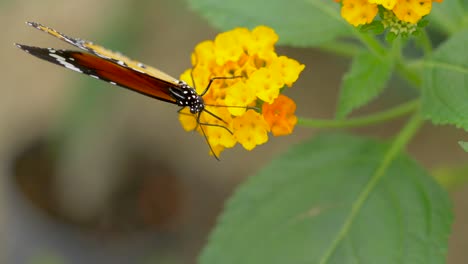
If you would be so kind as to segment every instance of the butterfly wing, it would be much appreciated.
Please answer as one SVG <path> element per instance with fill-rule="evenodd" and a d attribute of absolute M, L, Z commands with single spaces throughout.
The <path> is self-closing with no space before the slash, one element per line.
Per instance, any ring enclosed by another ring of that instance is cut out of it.
<path fill-rule="evenodd" d="M 78 51 L 64 50 L 58 50 L 50 48 L 42 48 L 16 44 L 16 46 L 28 53 L 37 57 L 77 72 L 83 73 L 92 77 L 106 81 L 112 84 L 121 86 L 145 95 L 171 103 L 176 103 L 175 99 L 169 94 L 169 88 L 178 88 L 178 84 L 155 77 L 144 72 L 137 71 L 133 69 L 95 55 Z"/>
<path fill-rule="evenodd" d="M 77 38 L 70 37 L 63 34 L 51 28 L 47 27 L 35 22 L 27 22 L 27 24 L 35 28 L 47 33 L 76 47 L 91 53 L 103 59 L 111 61 L 120 65 L 124 67 L 132 69 L 141 72 L 145 73 L 159 79 L 174 83 L 176 85 L 178 84 L 178 80 L 175 78 L 155 68 L 146 65 L 137 61 L 131 59 L 117 52 L 106 49 L 101 46 L 85 40 Z"/>

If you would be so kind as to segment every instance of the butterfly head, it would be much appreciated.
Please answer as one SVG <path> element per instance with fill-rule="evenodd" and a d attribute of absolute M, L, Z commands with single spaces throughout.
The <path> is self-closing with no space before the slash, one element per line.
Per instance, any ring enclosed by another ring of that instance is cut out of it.
<path fill-rule="evenodd" d="M 191 114 L 195 114 L 199 113 L 204 110 L 205 104 L 203 99 L 195 90 L 195 89 L 183 81 L 179 81 L 178 89 L 170 89 L 170 93 L 175 99 L 177 105 L 184 107 L 189 107 Z"/>

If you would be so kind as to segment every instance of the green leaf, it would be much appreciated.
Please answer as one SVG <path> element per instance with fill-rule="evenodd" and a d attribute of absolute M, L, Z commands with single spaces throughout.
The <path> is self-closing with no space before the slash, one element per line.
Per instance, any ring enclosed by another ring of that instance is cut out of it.
<path fill-rule="evenodd" d="M 385 38 L 386 42 L 392 44 L 398 36 L 398 35 L 393 32 L 388 32 L 385 36 Z"/>
<path fill-rule="evenodd" d="M 342 84 L 338 103 L 336 117 L 342 118 L 349 114 L 354 109 L 363 106 L 373 99 L 383 91 L 389 78 L 391 75 L 392 67 L 392 63 L 384 58 L 380 58 L 370 53 L 362 53 L 354 58 L 349 72 L 344 77 Z"/>
<path fill-rule="evenodd" d="M 381 21 L 380 20 L 378 21 L 372 21 L 371 23 L 363 25 L 360 27 L 360 31 L 363 32 L 370 32 L 373 34 L 377 35 L 383 33 L 385 29 Z"/>
<path fill-rule="evenodd" d="M 426 27 L 429 23 L 429 19 L 428 21 L 427 17 L 425 17 L 421 19 L 417 24 L 418 28 L 422 28 Z"/>
<path fill-rule="evenodd" d="M 316 46 L 330 41 L 340 36 L 344 36 L 350 34 L 351 27 L 346 22 L 340 15 L 340 4 L 327 0 L 291 0 L 287 1 L 277 0 L 272 1 L 250 0 L 190 0 L 192 8 L 203 16 L 212 24 L 219 29 L 226 30 L 241 26 L 252 28 L 259 25 L 266 25 L 273 28 L 280 35 L 279 44 L 305 47 Z"/>
<path fill-rule="evenodd" d="M 461 147 L 467 152 L 468 152 L 468 142 L 460 141 L 458 142 Z"/>
<path fill-rule="evenodd" d="M 468 54 L 466 51 L 466 45 L 468 42 L 468 30 L 458 32 L 436 50 L 431 59 L 427 59 L 424 63 L 425 67 L 423 76 L 422 99 L 422 109 L 424 117 L 431 120 L 435 124 L 451 124 L 468 130 Z"/>
<path fill-rule="evenodd" d="M 445 1 L 441 3 L 433 3 L 431 12 L 429 16 L 429 20 L 431 20 L 431 25 L 434 24 L 438 28 L 448 33 L 452 34 L 468 26 L 468 1 L 464 0 L 452 0 L 448 1 Z"/>
<path fill-rule="evenodd" d="M 380 179 L 376 170 L 382 164 L 389 145 L 372 140 L 345 135 L 327 134 L 293 147 L 287 154 L 273 161 L 257 175 L 249 178 L 227 203 L 226 208 L 200 257 L 200 264 L 263 263 L 273 264 L 296 263 L 370 263 L 374 264 L 399 263 L 418 264 L 445 263 L 448 236 L 452 220 L 451 207 L 447 193 L 421 168 L 404 154 L 398 154 Z M 367 188 L 375 178 L 379 179 L 372 188 Z"/>

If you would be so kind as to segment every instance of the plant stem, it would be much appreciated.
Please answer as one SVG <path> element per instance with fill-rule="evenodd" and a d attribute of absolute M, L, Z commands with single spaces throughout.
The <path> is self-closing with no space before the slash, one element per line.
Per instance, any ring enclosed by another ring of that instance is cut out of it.
<path fill-rule="evenodd" d="M 419 101 L 420 100 L 416 99 L 387 110 L 373 114 L 367 116 L 354 118 L 343 120 L 335 120 L 313 119 L 298 117 L 298 125 L 306 127 L 319 128 L 342 128 L 357 127 L 371 125 L 379 123 L 399 117 L 414 111 L 419 107 Z"/>
<path fill-rule="evenodd" d="M 424 29 L 420 31 L 422 32 L 421 33 L 418 39 L 421 46 L 424 52 L 425 56 L 429 56 L 432 52 L 432 45 L 426 30 Z"/>
<path fill-rule="evenodd" d="M 362 48 L 357 45 L 350 43 L 342 42 L 338 42 L 334 41 L 336 42 L 331 42 L 324 44 L 320 46 L 320 49 L 324 51 L 345 57 L 351 58 L 353 57 L 362 51 Z"/>
<path fill-rule="evenodd" d="M 402 37 L 397 37 L 393 42 L 391 46 L 391 50 L 392 58 L 394 61 L 395 62 L 400 61 L 402 57 L 402 48 L 403 40 L 400 38 Z"/>
<path fill-rule="evenodd" d="M 364 205 L 367 199 L 375 187 L 386 173 L 388 168 L 400 152 L 408 143 L 418 130 L 424 121 L 420 113 L 421 112 L 416 112 L 401 131 L 398 134 L 384 155 L 379 165 L 366 185 L 359 195 L 357 200 L 353 205 L 350 213 L 347 217 L 338 235 L 324 254 L 319 263 L 323 264 L 328 263 L 328 261 L 335 251 L 338 246 L 348 234 L 350 229 L 353 224 L 355 219 Z"/>
<path fill-rule="evenodd" d="M 386 48 L 372 35 L 365 33 L 358 32 L 357 30 L 352 31 L 355 32 L 355 36 L 373 53 L 379 57 L 380 57 L 384 56 L 386 52 Z"/>
<path fill-rule="evenodd" d="M 417 89 L 421 89 L 422 80 L 421 79 L 421 75 L 419 72 L 415 71 L 408 66 L 408 61 L 407 63 L 401 55 L 397 58 L 396 69 L 397 73 L 406 80 L 406 81 Z M 432 53 L 432 45 L 426 30 L 422 30 L 421 33 L 417 39 L 417 43 L 421 46 L 426 57 Z"/>
<path fill-rule="evenodd" d="M 409 64 L 400 58 L 401 59 L 396 62 L 396 72 L 405 80 L 415 88 L 419 90 L 421 89 L 421 86 L 422 82 L 420 74 L 416 71 L 412 70 L 411 68 L 407 66 Z"/>

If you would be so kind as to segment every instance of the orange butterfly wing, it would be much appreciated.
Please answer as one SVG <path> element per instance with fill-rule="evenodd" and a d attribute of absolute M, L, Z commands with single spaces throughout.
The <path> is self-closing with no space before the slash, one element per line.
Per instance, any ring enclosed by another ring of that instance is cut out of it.
<path fill-rule="evenodd" d="M 28 25 L 47 33 L 76 47 L 91 53 L 106 60 L 109 60 L 118 64 L 125 67 L 141 72 L 145 73 L 159 79 L 174 83 L 176 85 L 178 84 L 178 80 L 175 78 L 157 69 L 137 61 L 131 59 L 117 52 L 114 52 L 92 42 L 77 38 L 70 37 L 51 28 L 47 27 L 35 22 L 27 22 Z"/>
<path fill-rule="evenodd" d="M 172 88 L 178 89 L 178 84 L 154 77 L 148 74 L 119 64 L 110 60 L 107 60 L 92 54 L 77 51 L 65 50 L 57 50 L 50 48 L 41 48 L 17 44 L 18 47 L 30 54 L 42 59 L 78 72 L 83 73 L 92 77 L 106 81 L 112 84 L 121 86 L 151 97 L 171 103 L 176 103 L 176 101 L 170 94 L 168 89 Z"/>

